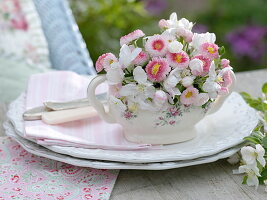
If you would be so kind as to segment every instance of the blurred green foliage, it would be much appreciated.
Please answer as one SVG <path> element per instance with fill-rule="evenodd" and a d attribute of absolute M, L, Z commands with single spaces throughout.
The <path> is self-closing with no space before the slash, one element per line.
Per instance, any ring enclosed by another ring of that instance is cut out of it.
<path fill-rule="evenodd" d="M 262 39 L 263 46 L 257 48 L 257 44 L 252 44 L 251 51 L 262 51 L 261 59 L 257 59 L 246 56 L 242 56 L 236 54 L 233 49 L 233 44 L 225 39 L 228 34 L 242 27 L 256 26 L 267 27 L 267 0 L 202 0 L 205 6 L 198 1 L 196 5 L 193 0 L 187 0 L 190 2 L 185 2 L 182 0 L 166 0 L 170 5 L 164 12 L 156 16 L 149 15 L 148 11 L 145 10 L 144 3 L 149 0 L 71 0 L 71 4 L 73 11 L 81 32 L 85 40 L 94 63 L 100 55 L 107 52 L 111 52 L 115 54 L 119 52 L 119 41 L 120 37 L 136 29 L 141 29 L 148 35 L 155 33 L 159 31 L 157 24 L 159 19 L 164 18 L 168 18 L 171 12 L 176 11 L 179 17 L 186 17 L 191 21 L 207 26 L 207 31 L 216 33 L 217 39 L 217 43 L 221 46 L 226 46 L 226 54 L 223 56 L 230 59 L 235 71 L 239 71 L 252 70 L 260 68 L 267 68 L 267 42 L 266 37 Z M 197 9 L 200 4 L 202 8 Z M 180 13 L 184 14 L 181 16 Z"/>
<path fill-rule="evenodd" d="M 120 47 L 119 42 L 120 37 L 129 33 L 136 29 L 141 29 L 148 34 L 154 32 L 157 27 L 156 21 L 150 16 L 144 8 L 143 2 L 132 0 L 72 0 L 71 4 L 74 14 L 80 30 L 84 38 L 88 48 L 91 56 L 94 62 L 95 62 L 100 55 L 107 52 L 111 52 L 117 55 Z"/>
<path fill-rule="evenodd" d="M 209 0 L 209 4 L 208 9 L 197 15 L 191 18 L 198 23 L 203 24 L 207 26 L 209 32 L 214 32 L 217 37 L 217 44 L 226 46 L 226 52 L 225 57 L 228 57 L 231 61 L 231 65 L 234 67 L 235 71 L 239 71 L 252 70 L 262 68 L 267 68 L 267 49 L 265 49 L 264 55 L 259 59 L 253 59 L 245 56 L 243 57 L 236 55 L 235 56 L 235 52 L 231 51 L 231 43 L 227 42 L 226 37 L 228 33 L 237 29 L 241 27 L 258 26 L 267 28 L 267 0 Z M 267 40 L 266 36 L 262 40 L 263 46 L 267 47 Z M 255 51 L 261 51 L 261 49 L 255 46 Z"/>

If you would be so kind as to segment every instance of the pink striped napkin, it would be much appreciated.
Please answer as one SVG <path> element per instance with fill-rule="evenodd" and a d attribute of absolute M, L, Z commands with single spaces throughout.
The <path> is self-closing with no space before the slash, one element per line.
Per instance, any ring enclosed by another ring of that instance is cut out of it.
<path fill-rule="evenodd" d="M 7 137 L 0 137 L 0 183 L 0 200 L 22 199 L 27 200 L 55 200 L 80 199 L 87 200 L 85 199 L 96 200 L 108 200 L 119 172 L 119 170 L 105 170 L 79 167 L 33 155 L 25 150 L 16 142 Z"/>
<path fill-rule="evenodd" d="M 106 123 L 98 117 L 66 123 L 59 125 L 47 125 L 40 120 L 36 121 L 25 121 L 25 137 L 36 139 L 37 143 L 44 145 L 52 145 L 71 146 L 85 148 L 95 148 L 112 149 L 129 150 L 149 148 L 152 145 L 142 144 L 138 144 L 129 142 L 124 138 L 121 125 L 115 124 L 110 124 Z M 32 75 L 29 81 L 26 100 L 26 109 L 30 109 L 35 107 L 42 106 L 44 101 L 67 101 L 87 97 L 86 93 L 90 78 L 78 75 L 76 73 L 64 71 L 59 72 L 52 72 L 41 74 Z M 102 84 L 97 89 L 97 93 L 104 93 L 107 89 L 107 84 Z"/>

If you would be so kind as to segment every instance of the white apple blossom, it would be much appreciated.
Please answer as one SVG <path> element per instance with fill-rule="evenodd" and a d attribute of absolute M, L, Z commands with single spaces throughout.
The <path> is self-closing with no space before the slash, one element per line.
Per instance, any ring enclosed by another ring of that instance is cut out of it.
<path fill-rule="evenodd" d="M 117 109 L 118 108 L 121 112 L 124 112 L 127 108 L 125 104 L 119 99 L 113 96 L 110 96 L 109 99 L 110 99 L 110 103 L 115 105 Z"/>
<path fill-rule="evenodd" d="M 183 18 L 178 21 L 178 26 L 187 30 L 190 30 L 191 31 L 194 24 L 186 19 L 187 18 Z"/>
<path fill-rule="evenodd" d="M 227 162 L 231 164 L 232 165 L 234 165 L 240 162 L 240 158 L 241 158 L 239 154 L 240 153 L 235 153 L 234 155 L 230 156 L 227 160 Z"/>
<path fill-rule="evenodd" d="M 161 109 L 166 105 L 168 98 L 167 94 L 163 91 L 161 90 L 157 90 L 155 93 L 153 101 L 155 105 L 158 109 L 159 110 Z"/>
<path fill-rule="evenodd" d="M 201 75 L 203 72 L 203 68 L 204 64 L 203 61 L 199 60 L 201 59 L 196 58 L 194 59 L 192 59 L 189 63 L 189 68 L 191 69 L 192 73 L 192 74 L 197 75 Z"/>
<path fill-rule="evenodd" d="M 177 28 L 178 26 L 178 24 L 177 15 L 174 11 L 170 16 L 169 20 L 167 20 L 168 28 Z"/>
<path fill-rule="evenodd" d="M 141 66 L 138 66 L 134 69 L 133 73 L 134 79 L 137 83 L 138 84 L 132 83 L 130 83 L 122 87 L 120 91 L 120 95 L 125 97 L 130 101 L 134 103 L 138 103 L 138 104 L 142 110 L 143 109 L 148 110 L 153 109 L 152 103 L 147 99 L 149 98 L 153 98 L 155 93 L 155 89 L 152 83 L 147 80 L 147 75 L 145 71 L 143 70 Z"/>
<path fill-rule="evenodd" d="M 177 95 L 181 95 L 181 92 L 180 91 L 176 86 L 182 79 L 179 73 L 179 69 L 177 68 L 175 68 L 175 69 L 171 71 L 169 75 L 163 83 L 164 89 L 170 94 L 171 98 L 174 98 L 176 94 Z"/>
<path fill-rule="evenodd" d="M 177 19 L 177 15 L 174 11 L 170 16 L 169 20 L 167 20 L 167 28 L 171 29 L 172 28 L 180 28 L 191 31 L 192 27 L 193 27 L 193 23 L 184 18 L 183 18 L 179 20 Z"/>
<path fill-rule="evenodd" d="M 218 83 L 217 82 L 217 73 L 216 75 L 214 60 L 211 64 L 209 73 L 209 77 L 207 78 L 205 83 L 203 85 L 203 90 L 209 94 L 210 98 L 216 98 L 218 96 L 218 92 L 221 88 L 220 84 Z"/>
<path fill-rule="evenodd" d="M 200 33 L 194 33 L 191 44 L 194 48 L 198 50 L 200 46 L 204 43 L 215 43 L 216 39 L 216 37 L 214 33 L 212 33 L 206 32 L 208 33 L 204 33 L 198 34 Z"/>
<path fill-rule="evenodd" d="M 174 53 L 178 53 L 182 51 L 183 47 L 182 43 L 179 42 L 175 40 L 176 41 L 173 41 L 168 44 L 168 48 L 169 52 Z"/>
<path fill-rule="evenodd" d="M 234 174 L 246 173 L 247 177 L 247 181 L 246 182 L 248 186 L 255 186 L 255 189 L 257 189 L 259 184 L 259 179 L 257 178 L 261 176 L 259 172 L 259 168 L 258 170 L 257 166 L 245 165 L 243 165 L 239 167 L 238 172 L 234 172 Z"/>
<path fill-rule="evenodd" d="M 206 93 L 199 93 L 194 103 L 192 104 L 195 106 L 201 106 L 208 102 L 209 98 L 209 95 Z"/>
<path fill-rule="evenodd" d="M 266 164 L 265 158 L 264 157 L 265 151 L 263 147 L 259 144 L 257 144 L 254 148 L 250 146 L 243 147 L 241 150 L 242 159 L 244 160 L 246 164 L 251 165 L 257 165 L 256 161 L 257 161 L 264 167 Z"/>
<path fill-rule="evenodd" d="M 139 54 L 142 50 L 141 48 L 135 48 L 133 49 L 128 46 L 129 45 L 124 44 L 121 48 L 120 50 L 119 57 L 119 62 L 123 68 L 126 68 L 130 66 L 132 62 Z"/>
<path fill-rule="evenodd" d="M 122 69 L 120 64 L 117 62 L 115 62 L 111 64 L 110 67 L 109 72 L 108 70 L 106 76 L 108 84 L 113 85 L 115 85 L 121 83 L 124 77 L 124 73 Z"/>
<path fill-rule="evenodd" d="M 183 78 L 182 77 L 181 83 L 184 87 L 188 87 L 192 85 L 194 82 L 195 76 L 187 76 Z"/>

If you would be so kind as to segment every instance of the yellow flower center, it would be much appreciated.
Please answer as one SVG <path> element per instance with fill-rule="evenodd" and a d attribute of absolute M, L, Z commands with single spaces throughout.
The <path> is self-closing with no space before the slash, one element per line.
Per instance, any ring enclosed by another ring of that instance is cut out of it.
<path fill-rule="evenodd" d="M 162 44 L 160 43 L 156 43 L 154 47 L 156 47 L 154 48 L 158 50 L 162 48 Z"/>
<path fill-rule="evenodd" d="M 152 68 L 152 74 L 155 75 L 157 74 L 161 66 L 158 62 L 157 64 L 155 64 Z"/>
<path fill-rule="evenodd" d="M 215 49 L 212 47 L 208 47 L 207 49 L 209 53 L 214 54 L 215 53 Z"/>
<path fill-rule="evenodd" d="M 110 60 L 109 62 L 110 66 L 114 61 L 115 60 Z"/>
<path fill-rule="evenodd" d="M 145 86 L 140 84 L 138 84 L 137 89 L 138 87 L 138 91 L 143 92 L 144 92 L 145 88 Z"/>
<path fill-rule="evenodd" d="M 223 77 L 221 76 L 217 76 L 217 82 L 223 82 Z"/>
<path fill-rule="evenodd" d="M 193 93 L 190 91 L 184 96 L 187 98 L 188 98 L 192 97 Z"/>
<path fill-rule="evenodd" d="M 178 53 L 175 57 L 175 59 L 177 63 L 181 63 L 182 61 L 183 56 L 179 54 Z"/>
<path fill-rule="evenodd" d="M 133 104 L 127 108 L 130 110 L 128 111 L 135 112 L 138 110 L 138 105 L 135 103 Z"/>

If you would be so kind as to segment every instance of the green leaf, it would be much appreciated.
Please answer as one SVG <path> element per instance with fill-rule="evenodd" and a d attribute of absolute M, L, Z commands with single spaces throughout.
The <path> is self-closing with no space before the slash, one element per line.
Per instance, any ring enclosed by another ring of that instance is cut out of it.
<path fill-rule="evenodd" d="M 219 48 L 219 54 L 221 55 L 225 54 L 225 47 L 223 46 Z"/>
<path fill-rule="evenodd" d="M 252 99 L 251 95 L 245 92 L 240 92 L 241 96 L 246 100 L 248 99 Z"/>
<path fill-rule="evenodd" d="M 248 176 L 244 176 L 243 179 L 242 184 L 246 184 L 247 182 Z"/>
<path fill-rule="evenodd" d="M 264 168 L 262 172 L 261 171 L 261 176 L 263 179 L 267 179 L 267 168 Z"/>
<path fill-rule="evenodd" d="M 266 147 L 267 149 L 267 136 L 262 139 L 262 143 L 265 149 Z"/>
<path fill-rule="evenodd" d="M 267 94 L 267 83 L 264 83 L 262 87 L 262 92 L 265 94 Z"/>
<path fill-rule="evenodd" d="M 260 138 L 259 140 L 258 138 L 251 136 L 247 136 L 249 137 L 245 137 L 244 140 L 251 142 L 254 144 L 261 144 Z"/>

